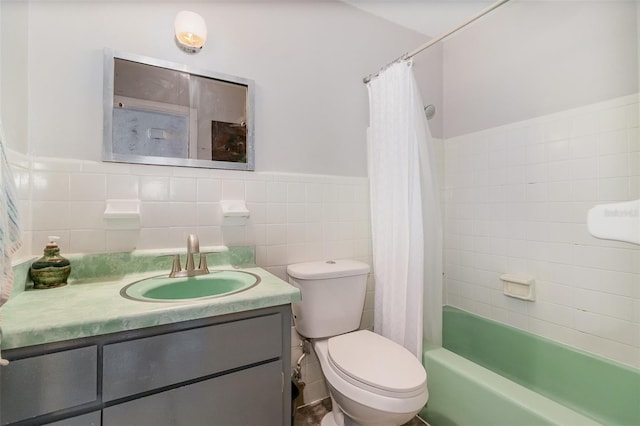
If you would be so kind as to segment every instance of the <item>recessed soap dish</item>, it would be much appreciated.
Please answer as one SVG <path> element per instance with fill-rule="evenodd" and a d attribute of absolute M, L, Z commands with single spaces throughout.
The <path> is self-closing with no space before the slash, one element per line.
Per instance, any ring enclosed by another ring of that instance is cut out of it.
<path fill-rule="evenodd" d="M 223 225 L 230 225 L 232 226 L 245 225 L 250 215 L 249 211 L 244 200 L 221 200 L 220 204 L 223 218 Z"/>
<path fill-rule="evenodd" d="M 246 206 L 245 200 L 221 200 L 220 204 L 222 212 L 224 217 L 249 217 L 250 213 Z"/>
<path fill-rule="evenodd" d="M 535 301 L 534 289 L 535 281 L 532 277 L 524 275 L 508 274 L 503 274 L 499 277 L 503 282 L 503 293 L 510 297 L 517 298 L 522 300 L 531 301 Z"/>
<path fill-rule="evenodd" d="M 140 204 L 139 200 L 127 200 L 109 199 L 106 203 L 106 207 L 103 216 L 108 230 L 109 229 L 116 229 L 120 230 L 131 229 L 139 229 L 140 225 Z"/>

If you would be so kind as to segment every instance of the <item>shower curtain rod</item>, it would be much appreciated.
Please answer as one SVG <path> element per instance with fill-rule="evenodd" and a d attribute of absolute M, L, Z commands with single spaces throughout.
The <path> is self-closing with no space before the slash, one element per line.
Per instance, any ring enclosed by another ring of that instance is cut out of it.
<path fill-rule="evenodd" d="M 449 31 L 444 33 L 439 36 L 432 39 L 410 52 L 405 54 L 384 66 L 377 72 L 369 75 L 363 78 L 364 85 L 368 83 L 374 78 L 377 77 L 380 73 L 393 64 L 402 60 L 409 59 L 440 41 L 446 38 L 497 8 L 511 0 L 499 0 L 494 3 L 469 19 Z"/>

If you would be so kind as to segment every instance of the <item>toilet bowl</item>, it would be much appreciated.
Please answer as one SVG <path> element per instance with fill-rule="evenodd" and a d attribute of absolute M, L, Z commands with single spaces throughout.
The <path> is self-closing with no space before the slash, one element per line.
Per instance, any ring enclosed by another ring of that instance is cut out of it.
<path fill-rule="evenodd" d="M 350 260 L 323 261 L 290 265 L 287 269 L 290 283 L 301 290 L 302 300 L 292 305 L 295 326 L 298 333 L 311 340 L 327 383 L 332 401 L 332 411 L 323 418 L 322 426 L 397 426 L 407 422 L 423 408 L 428 399 L 426 373 L 418 359 L 409 351 L 391 340 L 367 330 L 358 330 L 363 306 L 369 267 L 366 263 Z"/>
<path fill-rule="evenodd" d="M 333 401 L 333 410 L 323 418 L 322 426 L 362 425 L 367 426 L 382 426 L 399 425 L 407 422 L 419 412 L 428 400 L 425 371 L 422 366 L 409 351 L 385 338 L 369 331 L 363 330 L 345 334 L 328 339 L 313 340 L 313 346 L 321 365 Z"/>

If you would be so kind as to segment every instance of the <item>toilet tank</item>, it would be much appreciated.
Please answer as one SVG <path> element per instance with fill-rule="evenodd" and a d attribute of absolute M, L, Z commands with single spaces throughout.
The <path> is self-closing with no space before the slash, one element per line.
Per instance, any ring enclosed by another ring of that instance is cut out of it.
<path fill-rule="evenodd" d="M 299 334 L 308 338 L 323 338 L 341 334 L 355 330 L 359 328 L 364 303 L 369 266 L 365 263 L 353 260 L 332 260 L 292 264 L 287 267 L 289 282 L 301 291 L 301 301 L 293 303 L 292 308 L 295 326 Z"/>

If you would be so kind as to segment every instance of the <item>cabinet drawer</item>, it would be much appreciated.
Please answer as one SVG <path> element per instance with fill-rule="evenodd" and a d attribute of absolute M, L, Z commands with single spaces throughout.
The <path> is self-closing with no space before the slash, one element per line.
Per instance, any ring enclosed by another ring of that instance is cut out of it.
<path fill-rule="evenodd" d="M 3 425 L 82 404 L 95 401 L 97 393 L 97 346 L 92 346 L 85 347 L 12 361 L 8 366 L 0 368 L 0 420 Z"/>
<path fill-rule="evenodd" d="M 231 322 L 106 345 L 103 349 L 103 401 L 108 401 L 224 371 L 262 361 L 281 357 L 282 333 L 281 315 L 280 313 Z"/>
<path fill-rule="evenodd" d="M 51 423 L 48 423 L 44 426 L 101 426 L 101 412 L 99 411 L 94 412 L 69 418 Z"/>
<path fill-rule="evenodd" d="M 157 394 L 109 407 L 103 410 L 103 426 L 120 426 L 125 425 L 148 426 L 204 426 L 253 425 L 270 426 L 282 426 L 284 422 L 282 384 L 282 361 L 272 362 Z"/>

